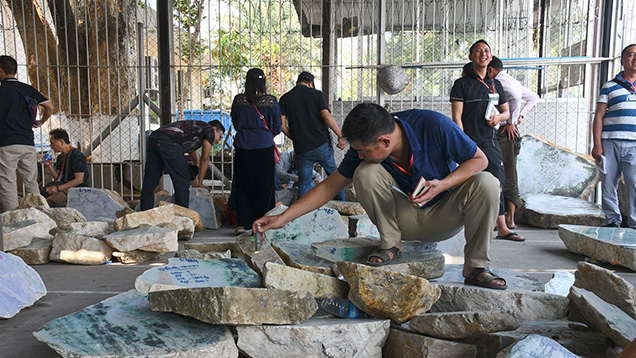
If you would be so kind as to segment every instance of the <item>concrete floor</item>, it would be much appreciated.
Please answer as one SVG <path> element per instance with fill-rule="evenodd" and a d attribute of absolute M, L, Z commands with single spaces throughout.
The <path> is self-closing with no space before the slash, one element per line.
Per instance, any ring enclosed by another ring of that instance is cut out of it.
<path fill-rule="evenodd" d="M 51 320 L 74 312 L 110 297 L 134 288 L 135 278 L 151 267 L 164 264 L 174 254 L 164 254 L 161 259 L 136 265 L 123 265 L 118 263 L 96 266 L 88 266 L 53 263 L 33 267 L 41 275 L 49 293 L 30 308 L 23 310 L 11 319 L 0 321 L 0 357 L 15 358 L 39 358 L 60 357 L 57 353 L 44 344 L 33 339 L 32 333 Z M 498 240 L 493 240 L 491 255 L 492 267 L 512 269 L 526 273 L 539 279 L 544 283 L 548 281 L 554 272 L 560 270 L 568 270 L 574 273 L 578 261 L 585 260 L 583 256 L 568 252 L 558 236 L 557 230 L 539 229 L 521 225 L 515 230 L 528 240 L 522 243 Z M 233 228 L 224 227 L 219 230 L 207 230 L 196 234 L 190 242 L 225 241 L 234 237 Z M 636 281 L 636 273 L 624 268 L 604 264 L 603 267 L 613 270 L 634 285 Z"/>

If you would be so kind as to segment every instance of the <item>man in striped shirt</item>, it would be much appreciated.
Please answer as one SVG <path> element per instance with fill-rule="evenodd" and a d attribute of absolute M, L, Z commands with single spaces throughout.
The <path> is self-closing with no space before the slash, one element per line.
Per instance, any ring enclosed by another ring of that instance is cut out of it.
<path fill-rule="evenodd" d="M 628 226 L 636 229 L 636 44 L 631 44 L 624 48 L 621 54 L 621 63 L 624 69 L 614 79 L 605 83 L 601 90 L 597 104 L 593 125 L 593 134 L 594 144 L 592 152 L 593 157 L 598 161 L 604 156 L 606 173 L 601 173 L 602 191 L 602 206 L 606 216 L 606 226 L 619 227 L 622 221 L 617 193 L 618 183 L 622 173 L 624 178 L 627 196 L 628 218 Z"/>

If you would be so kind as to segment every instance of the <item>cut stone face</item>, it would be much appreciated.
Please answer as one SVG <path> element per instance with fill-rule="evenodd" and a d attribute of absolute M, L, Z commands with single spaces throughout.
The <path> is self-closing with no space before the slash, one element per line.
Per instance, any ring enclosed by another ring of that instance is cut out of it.
<path fill-rule="evenodd" d="M 547 293 L 560 295 L 562 296 L 566 296 L 569 294 L 570 288 L 574 283 L 575 279 L 574 275 L 567 271 L 563 270 L 558 270 L 560 271 L 555 272 L 552 279 L 546 283 L 543 291 Z"/>
<path fill-rule="evenodd" d="M 128 206 L 115 191 L 105 189 L 89 188 L 81 187 L 83 188 L 71 188 L 68 193 L 67 207 L 76 209 L 85 216 L 88 221 L 101 221 L 100 218 L 108 218 L 113 220 L 117 219 L 116 212 L 123 209 Z"/>
<path fill-rule="evenodd" d="M 563 358 L 580 358 L 580 357 L 572 353 L 553 339 L 539 335 L 531 335 L 507 348 L 496 356 L 498 358 L 515 358 L 538 357 Z"/>
<path fill-rule="evenodd" d="M 173 221 L 175 216 L 173 206 L 163 206 L 161 207 L 153 208 L 148 210 L 137 212 L 132 212 L 115 220 L 114 225 L 114 229 L 117 231 L 130 230 L 148 226 L 157 226 L 160 224 L 169 223 Z"/>
<path fill-rule="evenodd" d="M 265 287 L 270 288 L 290 290 L 303 290 L 308 292 L 318 299 L 336 296 L 339 297 L 347 297 L 349 289 L 349 285 L 345 282 L 334 277 L 312 272 L 270 262 L 265 264 L 264 277 L 264 283 Z"/>
<path fill-rule="evenodd" d="M 8 225 L 4 225 L 3 230 L 3 251 L 10 251 L 27 246 L 31 243 L 33 239 L 39 238 L 48 240 L 52 239 L 52 235 L 49 234 L 49 227 L 46 223 L 37 222 L 34 220 L 27 220 L 14 223 Z"/>
<path fill-rule="evenodd" d="M 256 243 L 256 235 L 252 235 L 252 232 L 246 232 L 236 237 L 236 242 L 242 252 L 245 259 L 250 266 L 251 267 L 262 276 L 265 263 L 272 262 L 283 265 L 285 264 L 282 259 L 272 247 L 267 238 L 263 237 Z"/>
<path fill-rule="evenodd" d="M 338 262 L 338 269 L 350 287 L 348 298 L 355 305 L 365 312 L 377 318 L 389 318 L 398 323 L 406 322 L 413 317 L 429 310 L 439 297 L 440 289 L 432 285 L 424 278 L 385 271 L 369 266 L 346 262 Z"/>
<path fill-rule="evenodd" d="M 457 339 L 482 335 L 487 333 L 517 329 L 522 323 L 521 319 L 513 312 L 491 311 L 476 311 L 471 312 L 452 312 L 430 313 L 416 316 L 411 319 L 408 326 L 413 330 L 422 334 L 438 338 L 447 339 Z"/>
<path fill-rule="evenodd" d="M 59 207 L 55 208 L 41 209 L 43 212 L 56 222 L 58 228 L 65 230 L 71 227 L 77 223 L 86 223 L 87 221 L 85 216 L 77 210 L 72 208 L 66 207 Z"/>
<path fill-rule="evenodd" d="M 104 240 L 90 237 L 77 235 L 73 233 L 57 233 L 53 242 L 49 258 L 53 261 L 57 261 L 75 264 L 94 265 L 103 264 L 111 260 L 113 250 Z"/>
<path fill-rule="evenodd" d="M 389 320 L 353 320 L 331 319 L 312 319 L 297 325 L 289 326 L 237 326 L 238 338 L 237 346 L 250 357 L 272 358 L 293 357 L 318 358 L 328 358 L 332 357 L 345 358 L 366 357 L 364 358 L 382 357 L 382 347 L 388 335 L 389 327 Z"/>
<path fill-rule="evenodd" d="M 30 265 L 44 264 L 50 262 L 49 257 L 51 251 L 52 245 L 52 240 L 46 239 L 39 239 L 35 238 L 28 246 L 21 247 L 17 249 L 8 252 L 19 257 L 27 264 Z"/>
<path fill-rule="evenodd" d="M 352 238 L 345 238 L 312 243 L 311 246 L 317 256 L 333 262 L 344 261 L 353 261 L 358 259 L 365 258 L 374 250 L 378 248 L 380 244 L 380 238 L 354 237 Z"/>
<path fill-rule="evenodd" d="M 529 275 L 513 270 L 498 268 L 491 268 L 493 272 L 506 280 L 507 285 L 509 288 L 522 289 L 532 291 L 541 291 L 545 285 L 538 279 Z M 446 264 L 446 270 L 443 276 L 431 282 L 457 283 L 463 283 L 464 281 L 462 274 L 463 265 L 451 264 Z"/>
<path fill-rule="evenodd" d="M 231 331 L 226 327 L 209 325 L 190 318 L 172 314 L 168 314 L 152 311 L 145 295 L 132 290 L 113 297 L 74 313 L 54 320 L 46 324 L 38 331 L 33 334 L 36 339 L 48 345 L 61 355 L 68 358 L 93 357 L 204 357 L 237 358 L 238 352 Z"/>
<path fill-rule="evenodd" d="M 581 226 L 569 225 L 559 225 L 559 236 L 564 243 L 567 249 L 572 252 L 585 255 L 601 261 L 608 262 L 614 265 L 619 265 L 630 269 L 636 272 L 636 230 L 630 229 Z"/>
<path fill-rule="evenodd" d="M 380 238 L 379 232 L 377 228 L 371 221 L 367 215 L 353 215 L 349 217 L 349 233 L 351 237 L 363 237 Z"/>
<path fill-rule="evenodd" d="M 544 194 L 587 199 L 594 189 L 599 180 L 595 164 L 590 158 L 566 149 L 560 148 L 538 137 L 527 135 L 522 137 L 520 152 L 517 161 L 519 194 Z"/>
<path fill-rule="evenodd" d="M 307 244 L 338 238 L 349 238 L 348 229 L 342 220 L 340 215 L 336 210 L 323 207 L 321 207 L 292 221 L 280 229 L 268 230 L 266 234 L 271 243 L 276 243 L 282 241 L 289 241 Z M 267 215 L 276 215 L 283 212 L 288 208 L 283 205 L 279 205 L 270 211 Z"/>
<path fill-rule="evenodd" d="M 121 263 L 126 264 L 136 264 L 145 262 L 153 260 L 160 258 L 161 253 L 136 250 L 135 251 L 123 252 L 116 252 L 118 251 L 113 252 L 112 256 L 116 257 Z"/>
<path fill-rule="evenodd" d="M 195 232 L 195 227 L 193 221 L 188 217 L 176 216 L 176 214 L 171 222 L 163 223 L 159 224 L 158 227 L 170 228 L 174 228 L 178 230 L 178 240 L 191 240 Z"/>
<path fill-rule="evenodd" d="M 624 348 L 636 338 L 636 321 L 617 307 L 604 301 L 592 292 L 572 286 L 569 297 L 578 308 L 592 326 L 604 334 L 619 346 Z"/>
<path fill-rule="evenodd" d="M 198 251 L 194 250 L 178 250 L 174 257 L 190 259 L 205 260 L 224 258 L 232 258 L 230 249 L 225 252 L 208 252 L 202 253 Z"/>
<path fill-rule="evenodd" d="M 40 208 L 50 208 L 49 204 L 43 196 L 38 193 L 28 193 L 20 199 L 19 204 L 19 209 L 23 209 L 31 207 Z"/>
<path fill-rule="evenodd" d="M 69 224 L 64 227 L 58 227 L 52 230 L 53 233 L 70 232 L 79 235 L 92 237 L 101 238 L 113 232 L 113 228 L 109 224 L 108 222 L 98 221 L 93 221 L 89 222 L 74 222 Z"/>
<path fill-rule="evenodd" d="M 151 287 L 157 286 L 163 289 L 173 289 L 189 287 L 211 287 L 234 286 L 258 288 L 263 287 L 261 277 L 249 267 L 243 260 L 235 259 L 197 260 L 193 259 L 171 258 L 166 266 L 152 268 L 146 271 L 135 280 L 135 287 L 139 292 L 147 293 Z"/>
<path fill-rule="evenodd" d="M 628 281 L 606 269 L 593 264 L 582 261 L 578 263 L 574 285 L 577 287 L 585 289 L 594 293 L 606 302 L 616 306 L 636 320 L 636 289 Z"/>
<path fill-rule="evenodd" d="M 334 275 L 331 266 L 334 262 L 316 256 L 312 248 L 309 244 L 302 244 L 291 242 L 277 242 L 279 243 L 272 244 L 272 246 L 283 260 L 286 265 L 300 269 L 332 276 Z"/>
<path fill-rule="evenodd" d="M 175 204 L 164 201 L 160 201 L 158 205 L 161 206 L 173 206 L 174 214 L 178 216 L 190 218 L 193 222 L 195 228 L 195 232 L 199 232 L 199 231 L 203 230 L 203 225 L 199 213 L 194 210 L 180 206 L 180 205 Z"/>
<path fill-rule="evenodd" d="M 258 288 L 227 287 L 207 287 L 187 288 L 149 292 L 149 300 L 153 311 L 173 312 L 183 315 L 192 317 L 211 324 L 234 325 L 289 324 L 298 324 L 310 318 L 316 311 L 318 307 L 314 298 L 308 292 Z"/>
<path fill-rule="evenodd" d="M 337 210 L 341 215 L 367 215 L 367 213 L 359 202 L 353 202 L 343 201 L 331 200 L 324 205 L 324 207 Z"/>
<path fill-rule="evenodd" d="M 531 334 L 536 334 L 551 337 L 572 352 L 582 357 L 604 357 L 608 346 L 608 339 L 601 333 L 581 323 L 563 320 L 556 321 L 524 321 L 517 330 L 492 333 L 482 336 L 465 339 L 461 341 L 465 343 L 476 344 L 479 348 L 480 356 L 487 357 L 494 357 L 501 350 L 515 343 L 524 339 Z M 548 357 L 543 354 L 538 357 Z"/>
<path fill-rule="evenodd" d="M 475 358 L 477 350 L 475 346 L 467 344 L 437 339 L 409 332 L 401 329 L 391 328 L 389 336 L 384 346 L 383 353 L 383 358 Z"/>
<path fill-rule="evenodd" d="M 46 295 L 47 291 L 45 285 L 37 272 L 32 268 L 28 266 L 18 257 L 14 255 L 0 251 L 0 318 L 10 318 L 14 316 L 23 308 L 29 307 L 42 297 Z"/>
<path fill-rule="evenodd" d="M 154 226 L 149 226 L 131 230 L 120 231 L 104 236 L 104 238 L 109 245 L 118 251 L 129 251 L 138 250 L 158 252 L 166 252 L 177 251 L 178 248 L 177 229 L 169 228 L 161 228 Z"/>
<path fill-rule="evenodd" d="M 191 249 L 197 251 L 201 253 L 214 252 L 224 252 L 230 250 L 232 254 L 232 257 L 241 257 L 242 253 L 237 245 L 235 236 L 226 238 L 228 242 L 190 242 L 184 243 L 184 248 L 187 250 Z"/>
<path fill-rule="evenodd" d="M 524 320 L 552 320 L 564 318 L 568 310 L 569 299 L 562 296 L 511 288 L 504 290 L 497 290 L 459 284 L 438 282 L 435 285 L 441 289 L 441 295 L 432 307 L 431 312 L 478 311 L 494 311 L 494 310 L 515 312 Z"/>
<path fill-rule="evenodd" d="M 605 215 L 600 206 L 582 199 L 542 194 L 526 194 L 521 196 L 526 205 L 520 211 L 520 219 L 533 226 L 541 228 L 556 228 L 561 224 L 600 226 L 604 225 L 605 219 Z"/>
<path fill-rule="evenodd" d="M 33 220 L 44 225 L 49 231 L 56 226 L 56 222 L 43 212 L 37 209 L 32 207 L 33 208 L 19 209 L 5 212 L 1 214 L 3 224 L 6 226 L 15 223 L 28 220 Z"/>

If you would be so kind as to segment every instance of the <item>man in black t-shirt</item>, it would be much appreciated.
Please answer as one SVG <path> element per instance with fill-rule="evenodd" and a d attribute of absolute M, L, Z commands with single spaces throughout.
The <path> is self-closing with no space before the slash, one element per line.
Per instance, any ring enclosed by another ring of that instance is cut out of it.
<path fill-rule="evenodd" d="M 49 141 L 52 149 L 58 153 L 62 153 L 57 157 L 54 167 L 50 160 L 44 162 L 55 181 L 42 188 L 41 194 L 47 198 L 47 201 L 51 207 L 65 207 L 67 203 L 67 198 L 68 190 L 73 187 L 89 187 L 89 177 L 87 159 L 79 149 L 72 147 L 68 133 L 63 129 L 54 129 L 49 134 Z"/>
<path fill-rule="evenodd" d="M 140 205 L 141 210 L 147 210 L 154 207 L 154 190 L 158 185 L 165 167 L 169 174 L 175 190 L 175 204 L 185 207 L 189 207 L 189 187 L 191 183 L 190 171 L 185 154 L 187 153 L 194 162 L 199 164 L 197 177 L 193 181 L 192 186 L 209 189 L 203 185 L 203 180 L 208 168 L 212 146 L 219 142 L 223 136 L 225 129 L 219 120 L 214 120 L 209 123 L 203 121 L 185 120 L 170 123 L 162 126 L 149 135 L 146 150 L 146 160 Z M 198 148 L 202 148 L 201 157 L 197 153 Z"/>
<path fill-rule="evenodd" d="M 15 59 L 9 56 L 0 56 L 0 172 L 0 203 L 4 212 L 18 208 L 16 171 L 19 173 L 27 193 L 39 193 L 39 186 L 37 182 L 37 161 L 34 140 L 33 128 L 37 128 L 47 121 L 53 112 L 54 107 L 47 98 L 30 85 L 20 82 L 15 78 L 17 71 L 17 63 Z M 32 105 L 27 102 L 29 99 L 36 103 L 44 109 L 39 122 L 35 120 L 33 110 L 28 108 Z"/>
<path fill-rule="evenodd" d="M 331 114 L 322 92 L 314 89 L 314 77 L 311 73 L 303 71 L 298 77 L 296 86 L 281 97 L 279 102 L 282 118 L 282 130 L 293 142 L 298 172 L 298 198 L 302 197 L 311 187 L 311 178 L 314 164 L 319 162 L 329 176 L 337 169 L 334 158 L 329 132 L 330 128 L 338 137 L 337 148 L 345 149 L 345 141 L 335 120 Z M 334 198 L 337 200 L 345 201 L 344 191 L 340 191 Z"/>

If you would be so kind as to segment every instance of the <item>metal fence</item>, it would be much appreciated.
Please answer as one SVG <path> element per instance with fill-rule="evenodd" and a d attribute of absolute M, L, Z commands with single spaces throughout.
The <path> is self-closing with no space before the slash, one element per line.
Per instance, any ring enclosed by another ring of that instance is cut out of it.
<path fill-rule="evenodd" d="M 635 1 L 615 1 L 605 14 L 605 1 L 579 0 L 372 0 L 209 0 L 174 1 L 173 17 L 175 120 L 203 112 L 229 113 L 233 97 L 242 91 L 245 72 L 252 67 L 261 67 L 267 75 L 269 92 L 279 97 L 294 86 L 297 75 L 304 70 L 314 73 L 339 124 L 356 102 L 376 101 L 395 111 L 411 108 L 428 108 L 450 115 L 449 91 L 468 58 L 468 47 L 479 38 L 490 42 L 494 54 L 503 59 L 509 73 L 542 96 L 542 101 L 526 118 L 520 131 L 537 135 L 581 153 L 589 153 L 591 140 L 591 121 L 598 89 L 607 78 L 601 79 L 600 59 L 611 57 L 606 77 L 611 77 L 621 68 L 616 58 L 625 44 L 636 42 Z M 3 0 L 0 7 L 2 26 L 0 50 L 17 58 L 19 65 L 18 79 L 32 84 L 55 103 L 57 114 L 35 134 L 42 153 L 48 150 L 48 130 L 59 127 L 69 130 L 72 141 L 90 157 L 91 185 L 118 190 L 130 199 L 136 197 L 141 186 L 143 155 L 146 132 L 159 125 L 159 42 L 155 1 L 145 0 L 101 0 L 85 1 Z M 402 64 L 411 82 L 403 92 L 390 96 L 378 89 L 376 74 L 379 64 Z M 216 146 L 214 163 L 226 177 L 231 177 L 231 137 L 226 145 Z M 285 149 L 292 146 L 282 135 L 277 140 Z M 337 162 L 345 152 L 336 150 Z"/>

